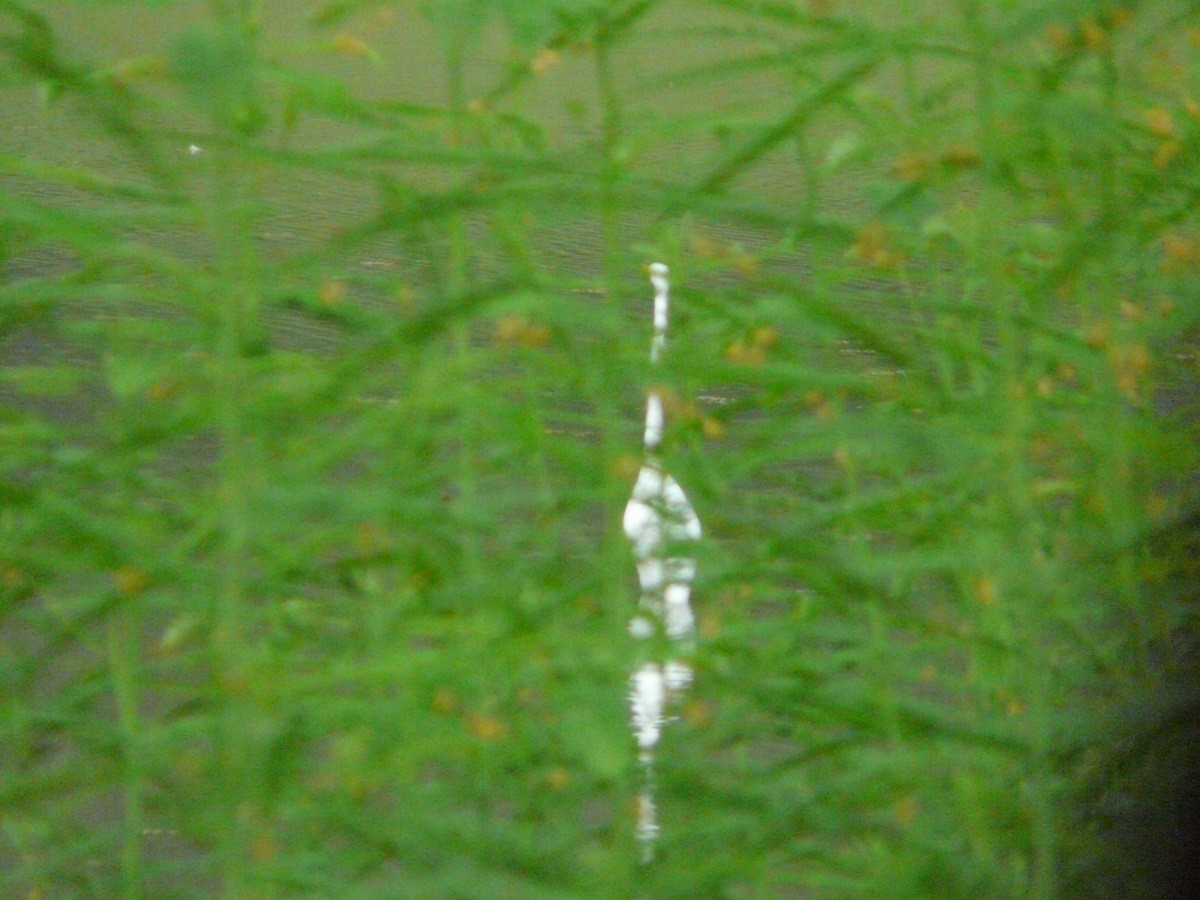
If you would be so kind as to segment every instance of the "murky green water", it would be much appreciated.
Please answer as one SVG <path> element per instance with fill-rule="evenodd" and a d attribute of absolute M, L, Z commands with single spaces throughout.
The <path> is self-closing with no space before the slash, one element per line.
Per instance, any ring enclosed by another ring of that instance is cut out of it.
<path fill-rule="evenodd" d="M 686 75 L 746 49 L 749 43 L 733 34 L 706 40 L 723 21 L 714 13 L 709 21 L 696 21 L 694 8 L 665 2 L 614 54 L 612 67 L 623 104 L 622 121 L 630 136 L 624 149 L 632 171 L 685 183 L 713 170 L 749 132 L 751 117 L 760 122 L 794 102 L 797 89 L 783 80 L 777 67 L 763 67 L 710 79 Z M 420 106 L 447 101 L 447 67 L 441 44 L 411 0 L 352 19 L 335 29 L 319 30 L 311 22 L 318 3 L 269 2 L 260 4 L 263 58 L 322 77 L 342 80 L 354 95 Z M 115 71 L 155 68 L 181 34 L 204 25 L 209 7 L 202 2 L 103 4 L 56 2 L 41 5 L 62 41 L 82 60 L 99 61 Z M 0 92 L 0 131 L 6 151 L 51 163 L 87 166 L 108 174 L 129 174 L 131 167 L 121 150 L 94 127 L 70 99 L 49 103 L 35 90 L 20 84 Z M 375 200 L 375 186 L 291 167 L 260 172 L 260 191 L 268 209 L 264 227 L 266 240 L 293 247 L 322 240 L 344 224 L 359 219 Z M 584 51 L 546 52 L 543 72 L 506 100 L 506 106 L 527 119 L 558 152 L 587 155 L 599 135 L 601 115 L 593 57 Z M 787 142 L 732 187 L 758 200 L 768 196 L 784 212 L 801 202 L 805 175 L 794 145 Z M 499 22 L 491 22 L 472 49 L 464 83 L 468 101 L 485 96 L 521 52 L 509 42 Z M 546 234 L 546 251 L 585 269 L 594 267 L 597 249 L 593 222 L 561 222 Z M 149 76 L 133 82 L 166 101 L 162 109 L 144 113 L 145 118 L 161 117 L 179 129 L 180 154 L 192 140 L 203 146 L 207 136 L 202 117 L 180 106 L 170 86 Z M 360 128 L 306 118 L 291 135 L 291 147 L 325 148 L 364 137 Z M 831 209 L 855 203 L 850 180 L 832 181 L 821 201 Z M 337 51 L 337 44 L 351 39 L 368 45 L 371 59 Z M 771 237 L 749 229 L 734 236 L 751 243 Z M 837 136 L 826 129 L 813 135 L 818 145 Z M 669 136 L 656 132 L 668 120 L 676 122 Z M 422 168 L 412 167 L 405 176 L 422 178 Z M 22 190 L 22 184 L 9 179 L 7 189 Z M 274 125 L 267 130 L 268 142 L 279 133 Z M 64 191 L 64 201 L 78 199 Z"/>

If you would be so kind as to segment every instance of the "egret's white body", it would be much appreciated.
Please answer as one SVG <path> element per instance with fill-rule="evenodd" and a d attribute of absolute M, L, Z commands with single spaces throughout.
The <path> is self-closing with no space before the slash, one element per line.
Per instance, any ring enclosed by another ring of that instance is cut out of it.
<path fill-rule="evenodd" d="M 683 554 L 687 545 L 701 539 L 700 520 L 680 485 L 661 465 L 656 454 L 663 437 L 665 420 L 662 398 L 653 389 L 648 393 L 644 437 L 645 459 L 624 512 L 623 529 L 631 543 L 638 570 L 641 612 L 630 623 L 630 632 L 637 640 L 647 640 L 662 631 L 671 646 L 686 654 L 694 637 L 695 621 L 689 598 L 696 573 L 696 558 Z M 652 754 L 660 739 L 668 701 L 691 685 L 692 668 L 673 653 L 671 659 L 641 662 L 631 677 L 630 702 L 632 725 L 646 777 L 638 799 L 637 836 L 643 847 L 643 861 L 652 859 L 659 829 L 653 794 Z M 654 334 L 651 345 L 651 365 L 657 364 L 665 347 L 669 304 L 668 269 L 663 263 L 653 263 L 648 270 L 654 291 Z"/>

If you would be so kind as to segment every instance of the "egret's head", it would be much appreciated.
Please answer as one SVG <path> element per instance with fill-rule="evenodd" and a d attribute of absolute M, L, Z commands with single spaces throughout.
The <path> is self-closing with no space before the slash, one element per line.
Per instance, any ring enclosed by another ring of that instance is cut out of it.
<path fill-rule="evenodd" d="M 657 292 L 665 292 L 668 287 L 668 266 L 662 263 L 657 262 L 649 264 L 648 271 L 652 285 Z"/>

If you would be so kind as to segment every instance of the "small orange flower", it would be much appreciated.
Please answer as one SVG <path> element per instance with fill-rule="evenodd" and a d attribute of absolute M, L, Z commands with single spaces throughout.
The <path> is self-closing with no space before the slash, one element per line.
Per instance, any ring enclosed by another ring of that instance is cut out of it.
<path fill-rule="evenodd" d="M 1101 349 L 1105 347 L 1109 344 L 1110 336 L 1110 328 L 1107 322 L 1097 322 L 1093 323 L 1086 328 L 1084 335 L 1084 339 L 1088 346 L 1094 349 Z"/>
<path fill-rule="evenodd" d="M 855 242 L 846 252 L 846 259 L 876 268 L 892 268 L 898 266 L 903 260 L 902 254 L 891 245 L 891 237 L 886 226 L 877 220 L 866 224 L 859 233 Z"/>
<path fill-rule="evenodd" d="M 348 293 L 348 289 L 346 283 L 340 279 L 327 279 L 321 283 L 318 292 L 318 299 L 325 306 L 338 306 L 345 300 Z"/>
<path fill-rule="evenodd" d="M 708 703 L 702 700 L 696 699 L 691 699 L 684 707 L 681 712 L 683 719 L 692 725 L 702 725 L 710 721 L 712 716 L 711 709 Z"/>
<path fill-rule="evenodd" d="M 1200 263 L 1200 242 L 1193 236 L 1168 231 L 1162 238 L 1164 257 L 1160 266 L 1161 270 L 1166 274 L 1175 273 Z"/>
<path fill-rule="evenodd" d="M 694 400 L 686 400 L 675 390 L 667 385 L 655 384 L 651 389 L 659 398 L 666 416 L 672 419 L 692 420 L 698 417 L 697 407 Z"/>
<path fill-rule="evenodd" d="M 818 389 L 810 389 L 804 393 L 802 400 L 805 406 L 823 421 L 828 421 L 834 417 L 836 410 L 830 398 L 822 391 Z"/>
<path fill-rule="evenodd" d="M 723 247 L 715 241 L 707 236 L 702 234 L 692 234 L 689 241 L 691 251 L 697 256 L 707 259 L 716 259 L 722 256 L 724 252 Z"/>
<path fill-rule="evenodd" d="M 1119 307 L 1122 317 L 1129 321 L 1139 321 L 1143 318 L 1144 312 L 1141 306 L 1131 301 L 1127 298 L 1123 298 L 1120 302 Z"/>
<path fill-rule="evenodd" d="M 1154 153 L 1153 160 L 1154 167 L 1159 170 L 1164 170 L 1177 158 L 1182 150 L 1182 145 L 1179 140 L 1173 139 L 1162 142 Z"/>
<path fill-rule="evenodd" d="M 711 238 L 703 234 L 693 233 L 688 240 L 691 252 L 702 259 L 708 260 L 726 265 L 738 271 L 743 277 L 750 278 L 757 274 L 760 260 L 739 245 Z"/>
<path fill-rule="evenodd" d="M 467 729 L 471 735 L 486 742 L 496 742 L 508 734 L 508 726 L 492 715 L 474 712 L 468 712 L 464 718 Z"/>
<path fill-rule="evenodd" d="M 710 416 L 706 416 L 701 419 L 701 427 L 704 437 L 710 439 L 720 439 L 725 435 L 726 431 L 725 425 L 719 420 Z"/>
<path fill-rule="evenodd" d="M 251 855 L 255 862 L 267 862 L 278 856 L 279 850 L 278 842 L 270 832 L 260 831 L 253 839 L 251 846 Z"/>
<path fill-rule="evenodd" d="M 522 347 L 528 349 L 534 349 L 546 346 L 550 342 L 551 332 L 547 325 L 532 320 L 522 315 L 511 314 L 503 316 L 496 320 L 492 339 L 500 347 Z"/>
<path fill-rule="evenodd" d="M 739 248 L 735 247 L 731 252 L 731 265 L 745 278 L 753 278 L 758 272 L 759 264 L 758 259 L 751 254 Z"/>
<path fill-rule="evenodd" d="M 1173 118 L 1169 111 L 1160 106 L 1154 106 L 1147 110 L 1144 116 L 1144 121 L 1151 133 L 1156 137 L 1163 139 L 1174 137 L 1176 133 L 1176 126 Z"/>
<path fill-rule="evenodd" d="M 1043 433 L 1037 433 L 1030 437 L 1029 446 L 1029 452 L 1031 457 L 1036 460 L 1043 461 L 1051 458 L 1055 449 L 1052 439 L 1047 435 Z"/>
<path fill-rule="evenodd" d="M 1133 19 L 1133 12 L 1128 6 L 1122 5 L 1118 5 L 1110 8 L 1108 15 L 1109 26 L 1115 31 L 1124 29 L 1129 26 Z"/>
<path fill-rule="evenodd" d="M 1108 48 L 1110 44 L 1110 35 L 1093 17 L 1089 16 L 1083 19 L 1080 25 L 1080 31 L 1084 44 L 1093 51 L 1102 51 Z"/>
<path fill-rule="evenodd" d="M 170 401 L 177 393 L 178 385 L 168 380 L 160 380 L 152 384 L 147 390 L 147 398 L 152 401 L 159 402 Z"/>
<path fill-rule="evenodd" d="M 972 595 L 982 606 L 991 606 L 997 601 L 1000 591 L 997 580 L 992 576 L 981 576 L 972 583 Z"/>
<path fill-rule="evenodd" d="M 610 471 L 613 476 L 623 482 L 635 479 L 641 470 L 642 462 L 639 458 L 631 454 L 623 454 L 615 459 L 610 467 Z"/>
<path fill-rule="evenodd" d="M 1152 364 L 1152 358 L 1145 345 L 1138 343 L 1115 345 L 1110 351 L 1109 357 L 1119 389 L 1128 398 L 1135 401 L 1140 399 L 1140 387 Z"/>
<path fill-rule="evenodd" d="M 891 172 L 897 179 L 907 182 L 919 182 L 928 176 L 931 168 L 929 159 L 926 155 L 914 152 L 901 155 L 891 166 Z"/>
<path fill-rule="evenodd" d="M 535 75 L 540 76 L 544 75 L 560 64 L 562 60 L 562 54 L 554 49 L 543 47 L 536 51 L 530 61 L 530 69 Z"/>
<path fill-rule="evenodd" d="M 779 331 L 775 326 L 771 325 L 757 327 L 752 333 L 751 338 L 754 345 L 761 347 L 765 350 L 771 348 L 778 342 L 779 336 Z"/>
<path fill-rule="evenodd" d="M 1063 23 L 1056 22 L 1048 24 L 1045 30 L 1045 39 L 1048 45 L 1058 53 L 1065 54 L 1072 52 L 1075 48 L 1076 36 L 1072 29 Z"/>
<path fill-rule="evenodd" d="M 896 801 L 893 805 L 892 811 L 895 821 L 902 827 L 906 828 L 914 823 L 919 811 L 919 803 L 915 795 L 907 794 Z"/>
<path fill-rule="evenodd" d="M 241 670 L 234 671 L 228 670 L 221 672 L 217 679 L 221 690 L 230 695 L 244 695 L 248 693 L 251 686 L 249 677 Z"/>
<path fill-rule="evenodd" d="M 393 293 L 395 301 L 400 310 L 406 312 L 412 311 L 415 307 L 418 299 L 418 295 L 415 289 L 410 285 L 401 282 L 396 288 Z"/>
<path fill-rule="evenodd" d="M 761 366 L 765 359 L 765 354 L 763 348 L 741 339 L 737 339 L 727 347 L 724 355 L 726 360 L 737 365 L 745 365 L 753 367 Z"/>
<path fill-rule="evenodd" d="M 952 168 L 965 168 L 978 165 L 980 161 L 979 151 L 972 145 L 963 143 L 950 145 L 943 153 L 941 158 L 943 163 Z"/>
<path fill-rule="evenodd" d="M 386 530 L 377 523 L 370 522 L 362 524 L 357 530 L 355 536 L 355 546 L 361 553 L 368 554 L 378 553 L 388 547 L 388 536 Z"/>
<path fill-rule="evenodd" d="M 145 572 L 133 566 L 125 566 L 115 571 L 112 575 L 113 583 L 119 593 L 128 596 L 140 593 L 148 586 L 149 580 Z"/>
<path fill-rule="evenodd" d="M 779 336 L 778 329 L 771 325 L 757 326 L 746 339 L 739 338 L 729 345 L 725 354 L 726 359 L 733 363 L 754 366 L 760 366 L 765 360 L 767 352 L 778 342 Z"/>
<path fill-rule="evenodd" d="M 339 53 L 356 58 L 374 58 L 376 54 L 369 45 L 362 39 L 347 33 L 342 33 L 333 37 L 330 42 L 332 49 Z"/>

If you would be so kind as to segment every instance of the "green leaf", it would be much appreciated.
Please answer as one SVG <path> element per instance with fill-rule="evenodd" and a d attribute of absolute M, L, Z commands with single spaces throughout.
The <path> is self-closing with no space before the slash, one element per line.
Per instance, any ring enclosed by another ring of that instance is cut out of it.
<path fill-rule="evenodd" d="M 265 123 L 265 112 L 258 106 L 257 94 L 258 73 L 256 53 L 250 38 L 244 31 L 228 27 L 187 30 L 173 45 L 170 53 L 171 71 L 187 96 L 216 122 L 247 134 L 253 134 Z"/>
<path fill-rule="evenodd" d="M 29 365 L 0 369 L 0 382 L 11 386 L 30 397 L 61 398 L 75 393 L 86 378 L 82 369 L 67 365 Z"/>
<path fill-rule="evenodd" d="M 163 365 L 158 361 L 140 356 L 118 355 L 110 352 L 105 358 L 105 374 L 108 388 L 118 400 L 127 401 L 142 398 L 155 384 L 159 383 L 165 373 Z"/>
<path fill-rule="evenodd" d="M 438 33 L 447 52 L 458 53 L 469 43 L 480 34 L 495 10 L 497 0 L 421 0 L 420 8 Z"/>
<path fill-rule="evenodd" d="M 571 754 L 582 761 L 587 769 L 594 777 L 607 781 L 615 781 L 626 771 L 633 757 L 632 740 L 624 730 L 615 728 L 613 722 L 600 717 L 595 710 L 582 705 L 564 714 L 560 728 L 562 741 Z"/>

